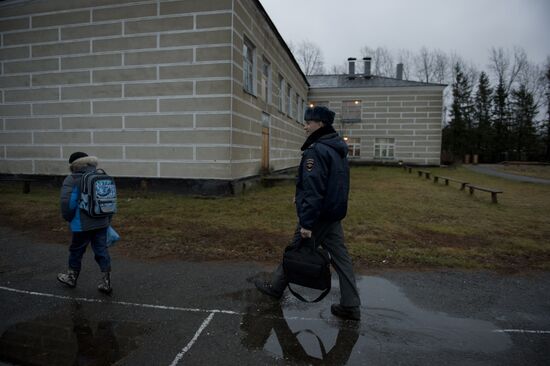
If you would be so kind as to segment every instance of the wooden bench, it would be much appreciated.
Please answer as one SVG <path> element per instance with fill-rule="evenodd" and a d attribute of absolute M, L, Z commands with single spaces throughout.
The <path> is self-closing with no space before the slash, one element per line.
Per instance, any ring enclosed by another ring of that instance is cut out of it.
<path fill-rule="evenodd" d="M 455 182 L 460 184 L 461 186 L 460 190 L 464 190 L 466 185 L 470 184 L 469 183 L 452 178 L 443 176 L 438 176 L 434 175 L 434 183 L 438 183 L 438 180 L 441 179 L 445 181 L 445 185 L 449 186 L 449 181 Z"/>
<path fill-rule="evenodd" d="M 35 182 L 37 181 L 34 179 L 19 177 L 0 177 L 0 182 L 23 182 L 22 191 L 25 195 L 26 194 L 30 193 L 30 183 Z"/>
<path fill-rule="evenodd" d="M 469 191 L 472 196 L 474 194 L 474 190 L 478 190 L 488 192 L 492 193 L 491 194 L 493 204 L 494 203 L 498 203 L 497 198 L 497 194 L 502 193 L 504 192 L 501 190 L 489 188 L 482 187 L 469 184 L 468 185 Z"/>
<path fill-rule="evenodd" d="M 424 174 L 426 179 L 430 179 L 431 172 L 430 171 L 426 171 L 418 170 L 417 172 L 419 177 L 420 177 Z"/>
<path fill-rule="evenodd" d="M 403 166 L 403 168 L 407 171 L 409 172 L 407 173 L 412 173 L 412 168 L 408 166 Z"/>

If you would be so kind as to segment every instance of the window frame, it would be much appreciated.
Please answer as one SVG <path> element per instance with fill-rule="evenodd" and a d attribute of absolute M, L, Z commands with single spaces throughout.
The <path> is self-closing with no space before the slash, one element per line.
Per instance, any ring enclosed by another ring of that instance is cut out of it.
<path fill-rule="evenodd" d="M 348 146 L 348 157 L 351 158 L 360 158 L 361 144 L 361 139 L 358 137 L 346 137 L 345 139 L 346 143 Z"/>
<path fill-rule="evenodd" d="M 279 75 L 279 111 L 282 113 L 286 112 L 285 111 L 285 95 L 286 83 L 284 77 L 281 75 Z"/>
<path fill-rule="evenodd" d="M 291 83 L 287 83 L 287 91 L 286 89 L 287 95 L 285 95 L 286 99 L 287 108 L 286 112 L 288 117 L 292 118 L 292 97 L 293 89 L 290 84 Z"/>
<path fill-rule="evenodd" d="M 243 44 L 243 90 L 246 92 L 255 96 L 256 94 L 256 80 L 255 76 L 256 60 L 256 48 L 252 42 L 248 38 L 244 37 Z"/>
<path fill-rule="evenodd" d="M 341 105 L 342 117 L 342 121 L 346 123 L 361 122 L 361 114 L 362 104 L 360 100 L 344 100 Z"/>
<path fill-rule="evenodd" d="M 395 138 L 383 137 L 385 138 L 375 138 L 373 148 L 374 150 L 373 155 L 375 159 L 384 160 L 395 160 Z M 386 156 L 382 156 L 384 151 L 386 152 Z M 386 141 L 380 141 L 382 140 L 388 140 Z M 378 150 L 378 155 L 376 154 Z"/>
<path fill-rule="evenodd" d="M 261 86 L 262 90 L 261 93 L 264 100 L 268 103 L 272 103 L 272 85 L 271 87 L 272 80 L 271 63 L 264 56 L 262 59 L 262 77 Z"/>

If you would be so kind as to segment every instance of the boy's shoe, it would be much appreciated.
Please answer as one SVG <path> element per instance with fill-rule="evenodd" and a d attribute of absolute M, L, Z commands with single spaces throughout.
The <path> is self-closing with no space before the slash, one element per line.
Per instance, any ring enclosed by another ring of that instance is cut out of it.
<path fill-rule="evenodd" d="M 257 289 L 261 292 L 265 294 L 278 300 L 282 297 L 283 293 L 275 290 L 270 282 L 266 281 L 263 281 L 257 280 L 254 282 Z"/>
<path fill-rule="evenodd" d="M 58 281 L 64 284 L 69 287 L 74 288 L 76 285 L 79 272 L 69 268 L 66 273 L 59 273 L 57 276 Z"/>
<path fill-rule="evenodd" d="M 97 289 L 101 292 L 106 294 L 110 294 L 112 291 L 110 276 L 110 272 L 104 272 L 100 283 L 98 284 Z"/>
<path fill-rule="evenodd" d="M 339 304 L 332 304 L 331 307 L 331 313 L 334 315 L 343 319 L 360 321 L 361 316 L 359 307 L 345 307 Z"/>

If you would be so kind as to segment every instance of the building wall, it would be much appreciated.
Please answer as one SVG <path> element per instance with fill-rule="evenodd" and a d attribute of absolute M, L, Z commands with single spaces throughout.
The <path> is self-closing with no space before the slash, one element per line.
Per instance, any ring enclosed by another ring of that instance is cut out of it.
<path fill-rule="evenodd" d="M 290 117 L 287 112 L 279 109 L 280 90 L 279 85 L 279 75 L 291 86 L 293 93 L 293 111 L 296 111 L 296 93 L 305 103 L 307 99 L 308 87 L 303 77 L 278 39 L 254 1 L 246 0 L 236 0 L 234 10 L 233 51 L 234 55 L 233 74 L 234 80 L 232 98 L 233 111 L 232 130 L 232 170 L 234 178 L 259 174 L 261 167 L 262 143 L 262 113 L 267 113 L 269 120 L 269 144 L 270 170 L 280 170 L 298 165 L 300 158 L 300 147 L 304 139 L 304 134 L 301 122 L 303 111 L 298 115 L 294 112 Z M 243 44 L 245 38 L 255 47 L 254 90 L 251 94 L 243 89 Z M 269 61 L 271 78 L 269 95 L 262 96 L 261 89 L 262 63 L 264 59 Z"/>
<path fill-rule="evenodd" d="M 401 88 L 342 89 L 326 88 L 311 88 L 309 103 L 329 102 L 329 107 L 336 112 L 334 127 L 340 132 L 342 136 L 360 139 L 360 156 L 352 159 L 368 161 L 397 161 L 401 160 L 406 163 L 428 165 L 440 165 L 442 118 L 443 100 L 443 87 L 403 87 Z M 361 106 L 361 122 L 354 122 L 342 123 L 342 101 L 360 100 Z M 376 138 L 393 138 L 395 142 L 394 157 L 390 159 L 379 159 L 374 156 Z"/>
<path fill-rule="evenodd" d="M 67 174 L 67 157 L 73 152 L 80 150 L 99 156 L 101 166 L 111 174 L 118 176 L 223 179 L 232 178 L 231 164 L 232 56 L 233 0 L 132 1 L 118 0 L 47 0 L 0 7 L 1 48 L 0 53 L 0 83 L 2 103 L 0 107 L 0 173 Z"/>
<path fill-rule="evenodd" d="M 296 166 L 300 158 L 300 147 L 304 140 L 302 100 L 330 100 L 330 107 L 340 114 L 341 100 L 361 99 L 363 123 L 341 126 L 342 133 L 361 138 L 362 159 L 372 159 L 374 136 L 396 136 L 396 159 L 428 164 L 438 162 L 441 139 L 441 90 L 423 88 L 395 90 L 381 89 L 371 91 L 314 89 L 309 96 L 307 83 L 256 0 L 71 0 L 22 1 L 0 6 L 0 173 L 58 175 L 67 173 L 67 158 L 73 151 L 84 151 L 99 157 L 101 166 L 114 176 L 165 178 L 218 179 L 230 180 L 256 175 L 261 171 L 262 147 L 262 128 L 267 126 L 269 133 L 269 170 L 279 170 Z M 244 91 L 243 43 L 246 38 L 254 47 L 254 91 Z M 262 62 L 265 58 L 270 64 L 270 88 L 267 96 L 262 94 Z M 292 91 L 290 114 L 286 96 L 288 85 Z M 279 77 L 284 80 L 284 91 L 280 90 Z M 285 96 L 281 109 L 281 95 Z"/>

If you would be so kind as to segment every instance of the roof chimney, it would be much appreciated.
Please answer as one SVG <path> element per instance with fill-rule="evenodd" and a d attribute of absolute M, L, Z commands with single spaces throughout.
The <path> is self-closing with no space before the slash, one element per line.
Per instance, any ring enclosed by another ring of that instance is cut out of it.
<path fill-rule="evenodd" d="M 404 79 L 403 78 L 403 63 L 398 63 L 396 66 L 396 78 L 400 80 Z"/>
<path fill-rule="evenodd" d="M 366 78 L 370 78 L 371 76 L 371 57 L 365 57 L 363 58 L 364 64 L 364 77 Z"/>
<path fill-rule="evenodd" d="M 355 64 L 356 58 L 350 57 L 349 59 L 348 57 L 349 67 L 349 77 L 354 77 L 355 75 Z"/>

